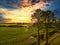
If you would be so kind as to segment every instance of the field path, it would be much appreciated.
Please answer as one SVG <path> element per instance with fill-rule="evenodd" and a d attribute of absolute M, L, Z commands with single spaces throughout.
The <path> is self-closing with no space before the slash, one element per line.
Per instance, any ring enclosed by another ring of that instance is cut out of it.
<path fill-rule="evenodd" d="M 49 39 L 49 44 L 60 35 L 60 33 L 57 33 L 53 35 L 54 36 Z M 43 45 L 47 42 L 45 41 L 40 44 L 41 45 Z"/>

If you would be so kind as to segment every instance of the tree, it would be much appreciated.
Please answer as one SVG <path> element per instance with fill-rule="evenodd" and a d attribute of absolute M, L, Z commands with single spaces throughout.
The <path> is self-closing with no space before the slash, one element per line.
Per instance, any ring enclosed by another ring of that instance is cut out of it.
<path fill-rule="evenodd" d="M 60 33 L 60 17 L 58 20 L 57 18 L 56 24 L 56 28 Z"/>
<path fill-rule="evenodd" d="M 45 29 L 46 33 L 46 45 L 48 45 L 48 32 L 49 34 L 48 30 L 50 26 L 51 28 L 53 24 L 52 24 L 54 20 L 55 19 L 54 14 L 53 12 L 48 10 L 46 11 L 42 11 L 40 9 L 36 10 L 36 14 L 35 12 L 34 15 L 32 17 L 37 19 L 38 31 L 38 45 L 40 44 L 39 41 L 40 43 L 40 38 L 39 31 L 41 28 L 42 24 L 44 24 L 43 27 L 45 24 L 45 28 L 46 30 Z"/>
<path fill-rule="evenodd" d="M 48 34 L 49 32 L 48 31 L 49 27 L 52 27 L 54 18 L 55 18 L 54 15 L 55 14 L 51 11 L 47 10 L 48 11 L 42 11 L 42 15 L 40 17 L 42 22 L 45 23 L 46 35 L 46 45 L 50 45 L 48 43 Z"/>
<path fill-rule="evenodd" d="M 35 19 L 36 17 L 38 21 L 37 26 L 38 24 L 38 45 L 40 45 L 40 31 L 39 33 L 40 27 L 40 19 L 39 21 L 40 18 L 41 10 L 39 9 L 35 11 L 37 12 L 33 15 L 35 15 Z"/>

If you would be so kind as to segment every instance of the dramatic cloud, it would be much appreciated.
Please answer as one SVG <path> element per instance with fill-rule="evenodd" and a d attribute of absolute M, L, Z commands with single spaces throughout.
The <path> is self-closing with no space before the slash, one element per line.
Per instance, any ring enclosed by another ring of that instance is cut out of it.
<path fill-rule="evenodd" d="M 34 0 L 36 1 L 32 0 L 17 0 L 19 1 L 15 0 L 16 1 L 12 0 L 8 0 L 10 1 L 6 0 L 6 1 L 1 1 L 5 3 L 1 3 L 2 5 L 2 6 L 10 8 L 15 8 L 17 9 L 9 10 L 6 8 L 0 8 L 0 13 L 4 14 L 3 15 L 3 21 L 9 23 L 29 23 L 33 22 L 33 23 L 37 20 L 34 19 L 32 22 L 32 17 L 31 17 L 35 12 L 35 10 L 39 9 L 43 10 L 46 6 L 48 3 L 48 2 L 43 1 L 45 0 Z M 12 1 L 12 2 L 11 3 L 11 1 Z"/>

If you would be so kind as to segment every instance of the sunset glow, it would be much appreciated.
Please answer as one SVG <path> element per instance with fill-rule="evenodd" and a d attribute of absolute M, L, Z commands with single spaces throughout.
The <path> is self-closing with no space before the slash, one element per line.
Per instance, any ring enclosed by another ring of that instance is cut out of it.
<path fill-rule="evenodd" d="M 36 3 L 33 5 L 30 3 L 28 3 L 24 0 L 25 1 L 24 4 L 26 3 L 27 4 L 23 6 L 23 5 L 19 7 L 17 8 L 19 9 L 10 10 L 4 9 L 0 9 L 0 11 L 4 14 L 3 18 L 4 16 L 4 22 L 7 23 L 31 23 L 31 21 L 33 23 L 37 20 L 34 20 L 32 21 L 32 16 L 35 12 L 35 10 L 39 9 L 43 10 L 46 6 L 47 3 L 46 2 L 42 2 Z M 28 6 L 26 5 L 29 4 Z"/>

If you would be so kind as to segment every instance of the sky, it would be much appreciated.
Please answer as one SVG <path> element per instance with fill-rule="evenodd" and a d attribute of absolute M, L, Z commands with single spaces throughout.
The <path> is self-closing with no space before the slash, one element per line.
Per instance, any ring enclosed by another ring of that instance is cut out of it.
<path fill-rule="evenodd" d="M 46 10 L 50 10 L 54 11 L 55 14 L 57 18 L 60 18 L 60 0 L 54 0 L 49 6 L 44 9 Z"/>
<path fill-rule="evenodd" d="M 9 10 L 14 9 L 16 9 L 19 5 L 20 7 L 21 1 L 22 0 L 0 0 L 0 8 L 5 8 Z M 51 4 L 44 9 L 45 10 L 50 10 L 54 11 L 54 15 L 55 14 L 57 18 L 60 18 L 60 0 L 54 0 L 50 3 Z M 0 12 L 0 21 L 2 21 L 2 14 Z M 35 0 L 32 1 L 34 2 Z M 46 0 L 48 1 L 50 0 Z"/>

